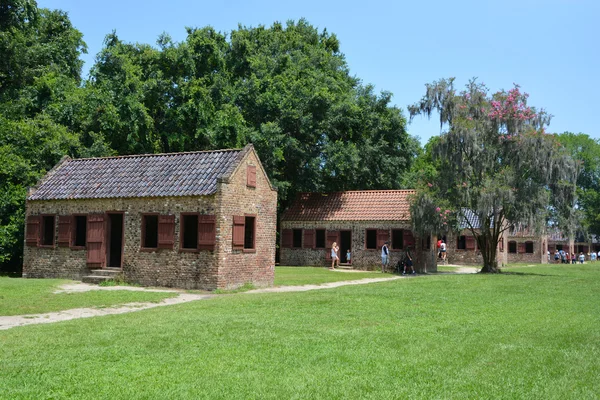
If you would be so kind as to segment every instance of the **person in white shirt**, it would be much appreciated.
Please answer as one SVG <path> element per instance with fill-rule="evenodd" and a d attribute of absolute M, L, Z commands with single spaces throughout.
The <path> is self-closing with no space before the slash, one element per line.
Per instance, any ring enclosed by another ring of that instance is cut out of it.
<path fill-rule="evenodd" d="M 386 241 L 382 247 L 381 255 L 382 259 L 382 273 L 386 273 L 385 272 L 386 267 L 389 265 L 389 251 L 388 244 L 390 244 Z"/>
<path fill-rule="evenodd" d="M 447 248 L 446 244 L 444 240 L 443 239 L 440 248 L 440 250 L 443 262 L 446 263 L 446 260 Z"/>

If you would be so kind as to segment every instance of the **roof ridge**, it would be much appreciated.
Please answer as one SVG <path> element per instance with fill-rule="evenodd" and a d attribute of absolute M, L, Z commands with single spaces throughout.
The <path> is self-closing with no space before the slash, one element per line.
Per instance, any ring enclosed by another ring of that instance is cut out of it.
<path fill-rule="evenodd" d="M 229 152 L 239 152 L 243 150 L 242 148 L 233 148 L 231 149 L 208 150 L 198 151 L 177 152 L 165 153 L 155 153 L 145 154 L 125 155 L 118 156 L 98 157 L 92 157 L 84 158 L 70 159 L 69 162 L 79 161 L 98 160 L 114 159 L 135 158 L 149 157 L 160 156 L 174 156 L 192 154 L 208 153 Z"/>
<path fill-rule="evenodd" d="M 327 194 L 348 193 L 371 193 L 375 192 L 379 193 L 388 192 L 414 192 L 417 190 L 415 189 L 382 189 L 380 190 L 351 190 L 345 191 L 323 192 L 298 192 L 301 194 Z"/>

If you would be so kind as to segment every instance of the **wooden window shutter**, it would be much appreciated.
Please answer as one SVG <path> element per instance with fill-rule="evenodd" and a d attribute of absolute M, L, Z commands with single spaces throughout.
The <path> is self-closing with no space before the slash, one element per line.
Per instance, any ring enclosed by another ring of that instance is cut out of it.
<path fill-rule="evenodd" d="M 305 229 L 304 232 L 304 248 L 315 248 L 315 230 L 313 229 L 314 230 Z"/>
<path fill-rule="evenodd" d="M 403 247 L 406 248 L 409 246 L 413 247 L 415 242 L 414 237 L 412 231 L 408 230 L 409 229 L 404 229 L 403 232 Z"/>
<path fill-rule="evenodd" d="M 40 224 L 40 217 L 36 215 L 37 216 L 28 216 L 27 219 L 26 230 L 27 228 L 26 237 L 26 245 L 35 247 L 39 245 L 40 231 L 39 232 Z"/>
<path fill-rule="evenodd" d="M 251 165 L 247 165 L 247 186 L 250 187 L 256 187 L 256 166 Z"/>
<path fill-rule="evenodd" d="M 59 247 L 69 247 L 71 239 L 71 224 L 73 217 L 69 215 L 65 215 L 63 216 L 59 216 L 58 221 L 58 239 L 57 243 Z"/>
<path fill-rule="evenodd" d="M 499 246 L 499 250 L 500 252 L 504 252 L 504 242 L 503 237 L 500 237 Z"/>
<path fill-rule="evenodd" d="M 326 244 L 328 249 L 331 249 L 334 242 L 338 242 L 339 231 L 327 231 L 327 242 Z"/>
<path fill-rule="evenodd" d="M 103 268 L 105 261 L 105 233 L 104 214 L 89 214 L 87 220 L 87 263 L 90 268 Z"/>
<path fill-rule="evenodd" d="M 382 248 L 385 243 L 385 242 L 389 240 L 389 231 L 387 230 L 377 230 L 377 248 Z"/>
<path fill-rule="evenodd" d="M 174 245 L 175 225 L 175 215 L 158 215 L 158 248 L 173 249 Z"/>
<path fill-rule="evenodd" d="M 469 250 L 474 250 L 476 242 L 474 237 L 472 236 L 466 236 L 466 249 Z"/>
<path fill-rule="evenodd" d="M 518 253 L 525 253 L 526 251 L 526 244 L 524 243 L 518 243 Z"/>
<path fill-rule="evenodd" d="M 283 229 L 282 231 L 281 246 L 284 248 L 291 248 L 293 244 L 293 233 L 292 229 Z"/>
<path fill-rule="evenodd" d="M 234 248 L 243 248 L 244 244 L 245 219 L 244 216 L 233 216 L 232 242 Z"/>
<path fill-rule="evenodd" d="M 213 251 L 215 249 L 216 241 L 216 215 L 200 215 L 198 219 L 199 223 L 198 232 L 198 244 L 200 250 L 209 250 Z"/>

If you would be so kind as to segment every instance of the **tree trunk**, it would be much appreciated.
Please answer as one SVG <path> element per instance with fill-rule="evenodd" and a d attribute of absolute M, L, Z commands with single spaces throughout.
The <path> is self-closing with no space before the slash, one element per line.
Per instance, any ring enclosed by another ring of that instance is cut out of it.
<path fill-rule="evenodd" d="M 498 237 L 494 238 L 494 234 L 488 234 L 484 233 L 477 238 L 478 244 L 480 247 L 483 259 L 483 266 L 480 272 L 483 273 L 499 273 L 498 263 L 496 255 L 497 253 L 497 249 Z"/>

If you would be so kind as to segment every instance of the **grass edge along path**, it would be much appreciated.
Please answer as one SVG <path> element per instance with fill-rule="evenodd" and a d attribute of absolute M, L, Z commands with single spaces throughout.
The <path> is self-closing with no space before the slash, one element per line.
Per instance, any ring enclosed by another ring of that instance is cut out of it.
<path fill-rule="evenodd" d="M 121 290 L 117 291 L 109 290 L 98 290 L 75 293 L 55 293 L 61 286 L 73 282 L 68 280 L 60 279 L 32 279 L 0 277 L 0 316 L 8 316 L 41 314 L 51 312 L 56 312 L 79 308 L 100 307 L 112 307 L 128 303 L 147 302 L 157 302 L 177 296 L 178 293 Z"/>

